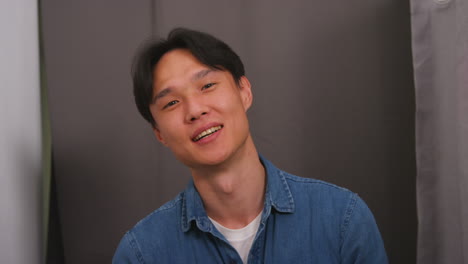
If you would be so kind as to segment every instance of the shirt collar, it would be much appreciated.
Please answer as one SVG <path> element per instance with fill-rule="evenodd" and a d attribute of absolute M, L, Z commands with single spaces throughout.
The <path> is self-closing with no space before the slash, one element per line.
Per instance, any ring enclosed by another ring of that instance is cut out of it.
<path fill-rule="evenodd" d="M 264 210 L 272 206 L 278 211 L 284 213 L 293 213 L 295 209 L 295 205 L 293 197 L 288 184 L 285 178 L 285 172 L 275 167 L 271 162 L 259 155 L 260 156 L 260 160 L 265 168 L 267 176 L 267 186 L 265 194 L 265 206 Z"/>
<path fill-rule="evenodd" d="M 267 185 L 265 193 L 265 203 L 263 211 L 262 222 L 264 222 L 269 215 L 272 207 L 278 212 L 287 213 L 293 213 L 295 209 L 295 205 L 293 197 L 285 178 L 284 172 L 275 167 L 272 163 L 259 154 L 260 160 L 265 168 L 267 180 Z M 194 185 L 193 180 L 190 181 L 185 190 L 182 200 L 182 230 L 185 232 L 189 230 L 193 221 L 195 221 L 198 228 L 203 231 L 208 232 L 212 227 L 209 221 L 200 196 Z"/>

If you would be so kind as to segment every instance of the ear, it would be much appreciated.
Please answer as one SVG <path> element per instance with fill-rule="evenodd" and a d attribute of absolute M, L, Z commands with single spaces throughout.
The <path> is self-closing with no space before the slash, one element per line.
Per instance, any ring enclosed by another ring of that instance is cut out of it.
<path fill-rule="evenodd" d="M 247 77 L 243 76 L 242 76 L 239 81 L 240 94 L 245 111 L 247 111 L 250 107 L 252 105 L 253 97 L 251 89 L 251 85 Z"/>
<path fill-rule="evenodd" d="M 168 146 L 161 134 L 160 130 L 156 127 L 154 127 L 153 130 L 154 133 L 159 142 L 160 142 L 165 146 L 167 147 Z"/>

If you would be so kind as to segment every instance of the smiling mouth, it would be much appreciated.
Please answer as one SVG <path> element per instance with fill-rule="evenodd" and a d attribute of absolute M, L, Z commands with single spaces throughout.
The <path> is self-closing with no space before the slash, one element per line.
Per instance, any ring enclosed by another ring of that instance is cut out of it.
<path fill-rule="evenodd" d="M 218 125 L 220 126 L 215 126 L 203 131 L 194 138 L 193 137 L 192 141 L 196 142 L 204 138 L 208 137 L 214 133 L 218 131 L 222 128 L 223 128 L 223 125 Z"/>

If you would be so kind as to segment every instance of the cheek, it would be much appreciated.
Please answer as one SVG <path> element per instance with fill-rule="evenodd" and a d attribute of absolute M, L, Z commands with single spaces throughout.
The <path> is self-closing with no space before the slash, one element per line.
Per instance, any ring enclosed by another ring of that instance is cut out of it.
<path fill-rule="evenodd" d="M 157 125 L 158 123 L 157 116 L 155 111 L 154 109 L 154 105 L 152 105 L 149 109 L 153 119 L 154 120 Z"/>
<path fill-rule="evenodd" d="M 243 111 L 244 108 L 239 93 L 235 91 L 234 91 L 226 95 L 227 94 L 225 94 L 218 96 L 215 100 L 216 104 L 223 109 L 225 109 L 230 112 L 237 111 Z"/>
<path fill-rule="evenodd" d="M 158 127 L 161 135 L 162 136 L 165 138 L 169 138 L 173 133 L 175 129 L 174 128 L 173 129 L 174 125 L 167 121 L 162 119 L 162 120 L 160 119 L 155 121 L 158 123 Z"/>
<path fill-rule="evenodd" d="M 158 124 L 159 129 L 161 137 L 166 141 L 166 143 L 170 145 L 171 143 L 178 142 L 182 141 L 186 139 L 186 131 L 182 128 L 184 128 L 184 125 L 178 120 L 181 118 L 171 117 L 169 114 L 166 119 L 166 117 L 157 119 L 156 121 Z"/>

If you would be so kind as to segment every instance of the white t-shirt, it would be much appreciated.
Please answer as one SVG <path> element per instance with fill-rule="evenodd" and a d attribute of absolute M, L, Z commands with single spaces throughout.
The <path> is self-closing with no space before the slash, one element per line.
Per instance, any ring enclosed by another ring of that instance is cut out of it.
<path fill-rule="evenodd" d="M 230 229 L 223 226 L 217 222 L 210 218 L 209 218 L 212 222 L 216 228 L 228 241 L 236 250 L 240 256 L 244 264 L 247 263 L 248 257 L 249 252 L 258 229 L 259 228 L 262 211 L 252 222 L 251 222 L 246 226 L 240 229 Z"/>

